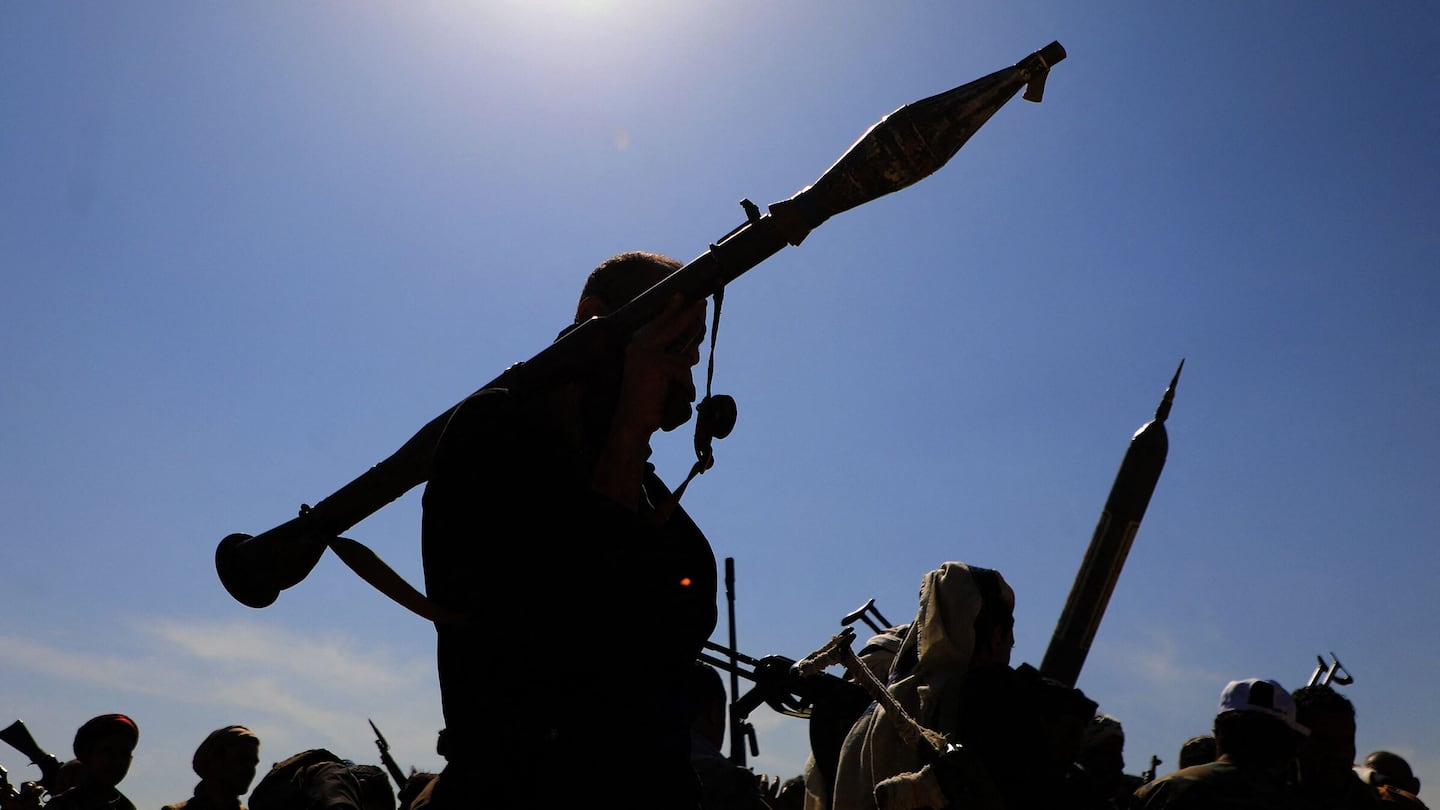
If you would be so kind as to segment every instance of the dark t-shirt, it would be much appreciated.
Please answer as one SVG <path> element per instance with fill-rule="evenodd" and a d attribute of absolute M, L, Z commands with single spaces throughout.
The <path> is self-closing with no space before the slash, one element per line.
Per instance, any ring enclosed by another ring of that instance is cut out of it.
<path fill-rule="evenodd" d="M 555 775 L 585 767 L 586 777 L 633 785 L 636 776 L 694 778 L 688 768 L 689 733 L 684 686 L 689 669 L 717 621 L 715 557 L 705 537 L 681 508 L 657 526 L 647 508 L 635 515 L 590 489 L 594 455 L 567 445 L 543 411 L 500 388 L 474 394 L 457 408 L 440 440 L 423 498 L 422 543 L 427 594 L 432 601 L 474 617 L 465 626 L 437 625 L 438 666 L 449 760 L 511 781 L 518 773 L 547 774 L 553 790 Z M 645 483 L 651 507 L 667 494 L 652 469 Z"/>

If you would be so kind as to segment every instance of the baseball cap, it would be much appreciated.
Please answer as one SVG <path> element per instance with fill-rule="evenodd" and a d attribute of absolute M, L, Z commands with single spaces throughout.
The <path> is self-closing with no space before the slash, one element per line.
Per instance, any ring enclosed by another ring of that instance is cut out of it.
<path fill-rule="evenodd" d="M 1223 691 L 1220 700 L 1218 713 L 1237 711 L 1260 713 L 1282 720 L 1291 728 L 1301 734 L 1309 736 L 1309 729 L 1297 722 L 1294 698 L 1277 681 L 1258 678 L 1247 678 L 1230 682 Z"/>

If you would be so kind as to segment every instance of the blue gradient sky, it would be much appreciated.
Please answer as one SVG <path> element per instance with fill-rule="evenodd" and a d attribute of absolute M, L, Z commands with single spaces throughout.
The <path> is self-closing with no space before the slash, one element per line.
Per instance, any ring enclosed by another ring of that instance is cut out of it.
<path fill-rule="evenodd" d="M 822 645 L 867 598 L 895 622 L 913 616 L 921 575 L 948 559 L 999 568 L 1018 592 L 1016 660 L 1039 664 L 1131 433 L 1151 416 L 1180 358 L 1186 362 L 1169 425 L 1170 457 L 1078 685 L 1125 724 L 1131 773 L 1157 754 L 1170 769 L 1183 739 L 1207 730 L 1225 681 L 1259 675 L 1299 687 L 1332 651 L 1353 675 L 1361 754 L 1383 746 L 1408 756 L 1427 785 L 1440 785 L 1440 724 L 1436 720 L 1440 353 L 1440 54 L 1440 6 L 1430 3 L 723 2 L 7 2 L 0 3 L 0 358 L 0 536 L 5 544 L 0 725 L 21 717 L 41 744 L 64 758 L 77 725 L 111 710 L 135 716 L 142 736 L 124 791 L 143 808 L 188 797 L 192 749 L 212 728 L 243 722 L 262 736 L 264 765 L 315 745 L 374 763 L 373 717 L 402 765 L 433 769 L 440 715 L 430 626 L 383 599 L 331 556 L 268 609 L 249 609 L 227 596 L 213 571 L 215 544 L 230 532 L 260 533 L 338 489 L 500 370 L 541 350 L 572 315 L 577 286 L 596 261 L 623 249 L 655 249 L 689 260 L 742 221 L 741 198 L 766 206 L 810 184 L 870 125 L 899 106 L 990 73 L 1057 39 L 1069 50 L 1039 106 L 1015 99 L 934 177 L 836 217 L 729 286 L 717 348 L 715 389 L 738 399 L 740 422 L 684 500 L 721 557 L 736 560 L 736 636 L 746 654 L 800 657 Z M 419 584 L 418 489 L 349 531 Z M 799 774 L 807 745 L 802 721 L 759 711 L 757 771 Z M 678 482 L 693 460 L 688 432 L 656 441 L 660 473 Z M 622 667 L 645 624 L 598 609 L 584 620 L 613 626 Z M 495 643 L 523 630 L 525 605 L 495 605 Z M 37 773 L 6 747 L 0 760 L 17 780 Z"/>

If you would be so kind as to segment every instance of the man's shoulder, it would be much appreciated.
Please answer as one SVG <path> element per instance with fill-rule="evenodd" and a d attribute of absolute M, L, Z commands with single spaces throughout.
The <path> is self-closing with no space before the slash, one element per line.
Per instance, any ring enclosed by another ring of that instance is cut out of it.
<path fill-rule="evenodd" d="M 1238 770 L 1233 764 L 1226 762 L 1213 762 L 1187 767 L 1162 776 L 1141 786 L 1135 792 L 1132 807 L 1148 809 L 1152 808 L 1219 807 L 1243 807 L 1243 804 L 1230 804 L 1223 801 L 1225 794 L 1241 792 L 1242 779 Z"/>
<path fill-rule="evenodd" d="M 506 388 L 486 388 L 473 393 L 457 404 L 446 417 L 445 434 L 452 435 L 464 430 L 475 430 L 490 425 L 512 421 L 520 411 L 516 405 L 521 399 Z"/>
<path fill-rule="evenodd" d="M 134 804 L 122 793 L 117 790 L 107 795 L 85 787 L 75 787 L 53 797 L 46 805 L 46 808 L 54 808 L 54 810 L 136 810 Z"/>
<path fill-rule="evenodd" d="M 458 476 L 462 479 L 490 466 L 476 462 L 488 458 L 505 458 L 509 464 L 534 454 L 558 439 L 560 432 L 547 422 L 541 411 L 528 399 L 503 388 L 487 388 L 473 393 L 437 419 L 439 429 L 427 425 L 426 432 L 433 431 L 433 454 L 428 481 L 445 480 Z"/>
<path fill-rule="evenodd" d="M 1387 785 L 1382 785 L 1375 788 L 1382 804 L 1392 804 L 1412 810 L 1428 810 L 1427 806 L 1415 795 L 1402 789 Z"/>

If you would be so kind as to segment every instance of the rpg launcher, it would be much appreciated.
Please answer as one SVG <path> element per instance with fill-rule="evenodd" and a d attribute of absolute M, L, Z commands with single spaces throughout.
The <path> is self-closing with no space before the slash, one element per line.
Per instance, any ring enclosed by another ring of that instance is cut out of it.
<path fill-rule="evenodd" d="M 1071 686 L 1075 685 L 1163 468 L 1168 454 L 1168 436 L 1165 424 L 1171 409 L 1179 377 L 1184 363 L 1182 359 L 1153 417 L 1132 436 L 1052 637 L 1039 669 L 1041 673 Z"/>
<path fill-rule="evenodd" d="M 811 231 L 833 216 L 918 182 L 943 166 L 991 116 L 1025 87 L 1024 99 L 1039 103 L 1050 68 L 1066 57 L 1065 49 L 1056 41 L 1010 66 L 958 87 L 901 107 L 874 124 L 817 180 L 788 199 L 771 204 L 764 215 L 750 200 L 741 201 L 747 219 L 706 251 L 615 312 L 585 322 L 525 362 L 514 364 L 486 386 L 533 390 L 565 382 L 657 316 L 677 293 L 689 303 L 720 293 L 725 285 L 788 245 L 799 245 Z M 393 581 L 393 572 L 362 570 L 356 562 L 375 562 L 367 556 L 352 563 L 356 543 L 339 535 L 429 478 L 435 444 L 456 405 L 434 418 L 394 453 L 313 506 L 303 505 L 298 516 L 256 536 L 240 533 L 227 535 L 217 546 L 215 560 L 218 576 L 231 596 L 251 608 L 272 605 L 280 591 L 302 582 L 328 548 L 375 586 L 385 590 L 371 575 Z M 394 597 L 415 612 L 426 615 L 415 605 Z"/>

